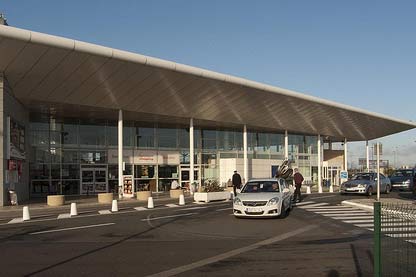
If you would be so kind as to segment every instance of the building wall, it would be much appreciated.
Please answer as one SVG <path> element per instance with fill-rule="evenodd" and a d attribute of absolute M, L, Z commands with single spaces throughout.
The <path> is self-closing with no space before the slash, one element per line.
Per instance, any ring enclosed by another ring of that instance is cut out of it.
<path fill-rule="evenodd" d="M 0 181 L 1 179 L 0 205 L 3 206 L 8 204 L 8 190 L 11 186 L 16 192 L 18 197 L 18 201 L 26 200 L 29 199 L 29 174 L 28 151 L 28 133 L 27 131 L 29 123 L 29 113 L 21 103 L 16 99 L 7 83 L 7 79 L 1 73 L 0 82 L 0 99 L 1 97 L 0 106 L 0 126 L 2 135 L 0 137 L 0 143 L 3 145 L 1 154 L 1 162 L 0 166 L 1 170 Z M 7 117 L 11 118 L 25 128 L 25 140 L 26 160 L 22 161 L 22 173 L 17 183 L 12 184 L 9 182 L 6 183 L 7 166 L 6 153 L 8 145 L 7 144 L 7 135 L 9 131 L 7 128 Z"/>

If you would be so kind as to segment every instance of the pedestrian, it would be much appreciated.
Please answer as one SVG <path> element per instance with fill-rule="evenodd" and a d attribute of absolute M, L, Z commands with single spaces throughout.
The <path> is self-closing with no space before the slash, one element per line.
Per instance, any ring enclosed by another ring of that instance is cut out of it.
<path fill-rule="evenodd" d="M 175 190 L 180 188 L 180 186 L 178 182 L 176 181 L 178 180 L 173 180 L 171 183 L 171 190 Z"/>
<path fill-rule="evenodd" d="M 236 169 L 232 177 L 232 181 L 234 196 L 238 195 L 236 190 L 241 188 L 242 180 L 241 182 L 241 177 L 238 173 Z"/>
<path fill-rule="evenodd" d="M 298 168 L 295 168 L 294 171 L 295 173 L 293 177 L 295 185 L 294 200 L 294 202 L 296 202 L 298 197 L 298 202 L 301 202 L 302 198 L 301 197 L 301 189 L 302 183 L 304 179 L 302 175 L 299 172 Z"/>

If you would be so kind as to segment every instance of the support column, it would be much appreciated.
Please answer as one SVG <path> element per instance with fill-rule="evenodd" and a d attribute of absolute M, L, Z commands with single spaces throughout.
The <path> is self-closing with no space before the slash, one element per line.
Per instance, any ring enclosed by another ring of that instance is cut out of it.
<path fill-rule="evenodd" d="M 321 137 L 318 133 L 317 147 L 318 155 L 318 192 L 321 193 L 322 193 L 322 160 L 321 141 Z"/>
<path fill-rule="evenodd" d="M 377 200 L 379 203 L 380 199 L 380 151 L 379 142 L 377 142 Z"/>
<path fill-rule="evenodd" d="M 289 152 L 288 145 L 289 147 L 288 136 L 288 131 L 286 130 L 285 129 L 284 145 L 284 152 L 285 160 L 288 160 L 289 158 Z"/>
<path fill-rule="evenodd" d="M 344 170 L 347 171 L 348 169 L 348 151 L 347 144 L 347 140 L 345 137 L 344 142 Z"/>
<path fill-rule="evenodd" d="M 118 190 L 119 198 L 122 198 L 124 189 L 123 186 L 123 117 L 122 110 L 119 110 L 118 125 L 118 178 Z"/>
<path fill-rule="evenodd" d="M 246 125 L 244 125 L 243 136 L 243 144 L 244 162 L 244 181 L 247 182 L 248 180 L 248 162 L 247 147 L 248 149 L 247 142 L 247 129 Z"/>
<path fill-rule="evenodd" d="M 366 169 L 367 167 L 366 171 L 369 172 L 370 172 L 370 168 L 369 153 L 369 145 L 367 140 L 366 142 Z"/>
<path fill-rule="evenodd" d="M 193 184 L 194 180 L 194 131 L 193 118 L 190 119 L 189 137 L 190 161 L 190 173 L 189 171 L 190 177 L 190 186 Z M 201 172 L 200 173 L 201 175 Z"/>

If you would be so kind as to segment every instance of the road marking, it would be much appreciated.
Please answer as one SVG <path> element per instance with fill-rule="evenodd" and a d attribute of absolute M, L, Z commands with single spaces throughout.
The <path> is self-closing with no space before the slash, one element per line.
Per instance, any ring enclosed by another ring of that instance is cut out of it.
<path fill-rule="evenodd" d="M 143 211 L 148 209 L 144 207 L 143 207 L 135 207 L 134 209 L 138 211 Z"/>
<path fill-rule="evenodd" d="M 363 228 L 369 227 L 373 227 L 374 225 L 374 223 L 370 223 L 366 224 L 354 224 L 355 226 Z"/>
<path fill-rule="evenodd" d="M 35 235 L 47 233 L 59 232 L 73 230 L 83 229 L 90 228 L 100 227 L 112 225 L 116 224 L 114 223 L 105 223 L 103 224 L 89 225 L 85 226 L 73 227 L 69 228 L 59 229 L 44 231 L 29 233 L 31 235 Z"/>
<path fill-rule="evenodd" d="M 331 211 L 315 211 L 315 213 L 322 214 L 353 214 L 351 215 L 357 214 L 361 214 L 363 213 L 368 214 L 372 214 L 372 213 L 365 211 L 357 211 L 343 210 L 339 210 L 333 211 L 333 210 Z"/>
<path fill-rule="evenodd" d="M 416 243 L 416 240 L 405 240 L 408 242 L 412 243 Z"/>
<path fill-rule="evenodd" d="M 344 220 L 341 222 L 348 223 L 362 223 L 373 222 L 373 219 L 369 219 L 365 220 L 365 219 L 363 220 Z"/>
<path fill-rule="evenodd" d="M 178 207 L 178 205 L 176 204 L 167 204 L 164 206 L 169 207 Z"/>
<path fill-rule="evenodd" d="M 316 204 L 312 204 L 299 207 L 299 208 L 306 209 L 312 207 L 316 207 L 328 205 L 328 203 L 318 203 Z M 295 205 L 298 206 L 298 204 Z"/>
<path fill-rule="evenodd" d="M 315 203 L 317 202 L 312 201 L 308 201 L 306 202 L 302 202 L 294 204 L 297 206 L 300 206 L 310 204 Z"/>
<path fill-rule="evenodd" d="M 23 222 L 23 218 L 15 218 L 11 220 L 6 224 L 10 224 L 19 223 Z"/>
<path fill-rule="evenodd" d="M 232 208 L 226 208 L 218 209 L 215 211 L 222 211 L 227 210 L 231 210 L 234 208 L 230 207 Z"/>
<path fill-rule="evenodd" d="M 373 216 L 354 216 L 356 217 L 352 216 L 339 216 L 335 217 L 332 217 L 333 219 L 342 220 L 359 219 L 373 219 Z"/>
<path fill-rule="evenodd" d="M 198 213 L 185 213 L 187 214 L 172 215 L 168 216 L 158 217 L 150 218 L 150 217 L 145 219 L 141 219 L 141 221 L 150 221 L 162 219 L 178 217 L 188 216 L 193 215 Z"/>
<path fill-rule="evenodd" d="M 111 214 L 111 211 L 109 210 L 101 210 L 97 212 L 100 214 Z"/>
<path fill-rule="evenodd" d="M 67 214 L 59 214 L 57 218 L 57 219 L 61 219 L 70 218 L 71 217 L 70 214 L 66 213 Z"/>
<path fill-rule="evenodd" d="M 209 208 L 207 207 L 192 207 L 188 208 L 180 209 L 179 211 L 187 210 L 191 210 L 204 209 Z"/>
<path fill-rule="evenodd" d="M 316 225 L 310 225 L 297 230 L 282 234 L 247 246 L 229 251 L 219 255 L 208 258 L 189 264 L 161 272 L 147 276 L 148 277 L 168 277 L 178 275 L 184 272 L 210 264 L 218 262 L 243 253 L 251 251 L 260 247 L 269 245 L 289 238 L 303 233 L 308 231 L 317 227 Z"/>
<path fill-rule="evenodd" d="M 416 231 L 416 227 L 392 227 L 388 226 L 390 227 L 384 227 L 383 224 L 381 228 L 382 232 L 386 232 L 386 233 L 390 232 L 401 231 L 407 232 L 412 231 Z"/>
<path fill-rule="evenodd" d="M 313 197 L 308 197 L 308 199 L 312 200 L 319 199 L 328 198 L 335 197 L 338 195 L 332 195 L 328 196 L 315 197 L 311 198 Z"/>
<path fill-rule="evenodd" d="M 327 206 L 323 207 L 311 208 L 306 208 L 306 210 L 311 211 L 335 211 L 339 210 L 358 211 L 362 211 L 362 209 L 354 208 L 336 207 Z"/>
<path fill-rule="evenodd" d="M 396 238 L 411 238 L 416 237 L 416 233 L 405 233 L 403 234 L 385 234 L 388 236 Z"/>
<path fill-rule="evenodd" d="M 367 213 L 363 212 L 365 213 L 345 213 L 329 214 L 321 214 L 319 215 L 330 217 L 348 216 L 370 216 L 374 217 L 372 216 L 374 215 Z"/>

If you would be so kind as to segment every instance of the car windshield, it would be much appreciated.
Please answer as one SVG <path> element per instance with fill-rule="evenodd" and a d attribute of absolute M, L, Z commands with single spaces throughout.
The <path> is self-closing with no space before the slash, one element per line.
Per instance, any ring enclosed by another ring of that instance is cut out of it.
<path fill-rule="evenodd" d="M 411 171 L 413 170 L 398 170 L 393 173 L 392 177 L 412 177 L 413 172 Z"/>
<path fill-rule="evenodd" d="M 254 181 L 256 182 L 251 181 L 253 182 L 248 182 L 243 188 L 241 192 L 246 193 L 266 192 L 279 192 L 279 186 L 277 181 Z"/>
<path fill-rule="evenodd" d="M 365 174 L 357 174 L 353 176 L 352 176 L 351 180 L 372 180 L 372 174 L 368 173 L 363 173 Z"/>

